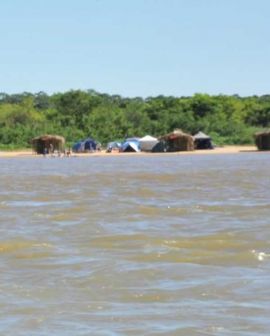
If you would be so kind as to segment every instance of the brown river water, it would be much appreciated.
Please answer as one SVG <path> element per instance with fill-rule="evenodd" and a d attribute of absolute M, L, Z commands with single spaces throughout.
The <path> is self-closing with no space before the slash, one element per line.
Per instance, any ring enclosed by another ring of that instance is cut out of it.
<path fill-rule="evenodd" d="M 85 335 L 242 335 L 270 335 L 270 153 L 241 153 L 217 155 L 174 155 L 85 157 L 57 158 L 0 158 L 0 256 L 1 260 L 0 287 L 0 335 L 58 335 L 62 336 Z"/>

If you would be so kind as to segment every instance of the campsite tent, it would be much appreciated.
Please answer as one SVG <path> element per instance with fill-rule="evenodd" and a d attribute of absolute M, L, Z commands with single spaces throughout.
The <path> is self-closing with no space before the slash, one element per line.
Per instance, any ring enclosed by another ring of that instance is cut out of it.
<path fill-rule="evenodd" d="M 125 142 L 127 141 L 131 142 L 129 141 L 135 142 L 139 142 L 140 138 L 138 137 L 128 137 L 130 138 L 125 138 L 124 142 L 125 140 Z"/>
<path fill-rule="evenodd" d="M 140 149 L 143 151 L 151 151 L 154 146 L 158 143 L 158 139 L 149 135 L 147 135 L 139 139 Z"/>
<path fill-rule="evenodd" d="M 196 149 L 213 149 L 214 147 L 212 143 L 211 137 L 200 131 L 201 132 L 199 132 L 193 136 L 194 140 L 194 144 Z"/>
<path fill-rule="evenodd" d="M 270 150 L 270 129 L 269 131 L 259 132 L 255 134 L 255 141 L 256 145 L 259 150 Z"/>
<path fill-rule="evenodd" d="M 78 152 L 84 153 L 94 151 L 97 149 L 97 142 L 94 140 L 90 138 L 80 141 L 74 144 L 72 148 L 73 152 L 75 152 L 80 153 Z"/>
<path fill-rule="evenodd" d="M 194 150 L 194 140 L 192 136 L 183 132 L 179 129 L 177 129 L 172 132 L 160 137 L 159 140 L 163 140 L 166 144 L 166 148 L 168 152 L 183 151 L 190 151 Z"/>
<path fill-rule="evenodd" d="M 165 141 L 158 141 L 153 147 L 151 151 L 151 152 L 156 153 L 166 152 L 167 150 Z"/>
<path fill-rule="evenodd" d="M 46 134 L 33 138 L 31 141 L 33 149 L 37 154 L 42 154 L 51 153 L 55 150 L 60 152 L 64 152 L 65 139 L 64 137 L 56 135 L 50 135 Z"/>
<path fill-rule="evenodd" d="M 134 141 L 125 141 L 121 146 L 120 151 L 123 152 L 138 152 L 140 151 L 139 144 L 138 142 Z"/>
<path fill-rule="evenodd" d="M 105 151 L 110 152 L 113 150 L 120 150 L 121 146 L 121 143 L 116 141 L 112 142 L 109 142 L 107 145 L 107 150 Z"/>

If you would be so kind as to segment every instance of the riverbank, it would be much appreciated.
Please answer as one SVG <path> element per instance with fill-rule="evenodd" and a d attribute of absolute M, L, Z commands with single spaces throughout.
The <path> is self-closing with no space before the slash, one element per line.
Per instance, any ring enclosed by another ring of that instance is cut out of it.
<path fill-rule="evenodd" d="M 138 156 L 153 155 L 194 155 L 217 154 L 232 154 L 252 152 L 259 152 L 255 146 L 248 145 L 250 146 L 230 146 L 218 147 L 214 149 L 210 150 L 196 150 L 191 152 L 187 152 L 183 151 L 182 152 L 166 153 L 149 153 L 145 152 L 133 153 L 122 153 L 116 152 L 108 153 L 103 150 L 99 152 L 91 153 L 74 153 L 71 155 L 76 157 L 103 156 L 115 156 L 134 155 Z M 0 158 L 7 157 L 39 157 L 31 150 L 18 150 L 14 151 L 0 151 Z"/>

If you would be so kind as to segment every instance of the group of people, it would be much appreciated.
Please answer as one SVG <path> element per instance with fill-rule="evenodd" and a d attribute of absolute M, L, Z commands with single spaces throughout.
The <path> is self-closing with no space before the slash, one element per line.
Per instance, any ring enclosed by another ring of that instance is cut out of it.
<path fill-rule="evenodd" d="M 49 147 L 44 147 L 43 157 L 44 156 L 45 158 L 48 154 L 49 155 L 52 157 L 62 157 L 62 156 L 66 157 L 70 157 L 71 155 L 71 148 L 69 147 L 67 151 L 65 148 L 63 152 L 62 152 L 58 149 L 59 150 L 55 150 L 53 144 L 50 144 Z"/>

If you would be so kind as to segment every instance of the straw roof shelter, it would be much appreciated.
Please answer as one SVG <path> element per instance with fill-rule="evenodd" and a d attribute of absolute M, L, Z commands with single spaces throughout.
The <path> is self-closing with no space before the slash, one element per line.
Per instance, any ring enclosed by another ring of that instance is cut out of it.
<path fill-rule="evenodd" d="M 62 152 L 64 151 L 65 139 L 64 137 L 56 135 L 49 135 L 45 134 L 47 135 L 43 135 L 33 138 L 31 142 L 32 144 L 33 150 L 38 154 L 52 153 L 55 150 Z"/>
<path fill-rule="evenodd" d="M 259 132 L 254 135 L 255 139 L 256 147 L 257 145 L 258 150 L 270 150 L 270 130 L 267 131 Z"/>
<path fill-rule="evenodd" d="M 183 151 L 193 151 L 194 149 L 194 141 L 193 137 L 189 134 L 183 132 L 181 131 L 183 130 L 177 129 L 172 132 L 167 134 L 160 137 L 159 136 L 159 140 L 164 140 L 166 143 L 166 147 L 168 152 Z"/>

